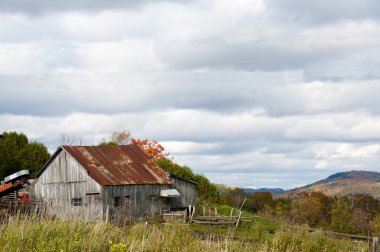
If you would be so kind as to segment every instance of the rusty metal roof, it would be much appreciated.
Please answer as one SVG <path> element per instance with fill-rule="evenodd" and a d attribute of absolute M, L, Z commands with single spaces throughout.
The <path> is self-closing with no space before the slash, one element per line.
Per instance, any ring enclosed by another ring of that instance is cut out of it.
<path fill-rule="evenodd" d="M 87 170 L 88 175 L 98 183 L 103 186 L 112 185 L 150 184 L 171 184 L 172 182 L 167 176 L 166 172 L 155 163 L 137 146 L 132 144 L 130 145 L 108 146 L 62 146 L 61 148 L 69 153 L 83 168 Z"/>

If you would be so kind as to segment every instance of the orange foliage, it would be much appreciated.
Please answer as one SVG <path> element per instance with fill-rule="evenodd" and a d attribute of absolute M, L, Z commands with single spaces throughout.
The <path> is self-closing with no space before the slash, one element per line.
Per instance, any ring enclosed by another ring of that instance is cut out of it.
<path fill-rule="evenodd" d="M 168 153 L 164 153 L 165 149 L 162 145 L 157 142 L 156 140 L 150 141 L 146 139 L 138 139 L 132 138 L 132 144 L 134 144 L 136 145 L 146 153 L 151 159 L 156 160 L 163 158 L 168 158 L 166 157 L 170 154 Z"/>

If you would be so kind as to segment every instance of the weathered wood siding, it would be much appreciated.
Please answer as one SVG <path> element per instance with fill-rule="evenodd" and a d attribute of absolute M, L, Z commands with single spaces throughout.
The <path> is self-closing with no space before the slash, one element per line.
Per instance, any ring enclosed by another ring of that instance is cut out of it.
<path fill-rule="evenodd" d="M 92 179 L 82 167 L 63 149 L 52 161 L 38 179 L 31 189 L 31 194 L 32 200 L 41 201 L 46 202 L 48 213 L 64 219 L 72 219 L 97 220 L 102 219 L 104 211 L 102 201 L 103 194 L 102 187 Z M 82 202 L 81 206 L 74 206 L 73 199 L 78 199 L 81 198 Z"/>
<path fill-rule="evenodd" d="M 176 198 L 171 198 L 171 207 L 174 208 L 182 208 L 187 207 L 190 205 L 195 205 L 196 197 L 196 184 L 186 180 L 177 177 L 173 177 L 171 178 L 175 181 L 174 182 L 171 186 L 171 188 L 174 188 L 178 190 L 180 194 L 180 197 Z"/>
<path fill-rule="evenodd" d="M 45 202 L 49 214 L 64 219 L 103 220 L 117 220 L 124 221 L 139 220 L 149 218 L 156 217 L 163 213 L 169 212 L 171 208 L 183 208 L 191 205 L 195 205 L 196 193 L 196 184 L 176 177 L 172 178 L 174 182 L 170 185 L 163 184 L 131 185 L 127 185 L 107 186 L 103 187 L 90 177 L 85 169 L 66 151 L 62 148 L 45 168 L 30 190 L 32 200 Z M 160 190 L 168 189 L 173 187 L 179 191 L 181 197 L 175 198 L 168 198 L 160 197 Z M 81 199 L 81 205 L 75 206 L 73 199 Z"/>
<path fill-rule="evenodd" d="M 119 218 L 121 217 L 133 220 L 151 218 L 159 216 L 163 211 L 168 211 L 170 207 L 170 203 L 169 199 L 160 197 L 160 190 L 169 188 L 169 185 L 122 185 L 120 186 L 106 186 L 104 189 L 104 203 L 103 207 L 106 209 L 108 204 L 110 214 L 110 218 Z"/>

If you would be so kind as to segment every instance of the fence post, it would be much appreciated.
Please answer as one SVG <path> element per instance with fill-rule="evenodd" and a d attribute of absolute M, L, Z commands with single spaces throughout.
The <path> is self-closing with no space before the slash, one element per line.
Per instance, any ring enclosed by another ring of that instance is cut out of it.
<path fill-rule="evenodd" d="M 373 237 L 373 252 L 378 252 L 378 237 Z"/>
<path fill-rule="evenodd" d="M 246 198 L 245 198 L 242 204 L 239 209 L 239 213 L 238 218 L 236 223 L 236 227 L 237 229 L 240 220 L 242 209 L 243 206 L 246 201 Z"/>
<path fill-rule="evenodd" d="M 107 203 L 106 210 L 106 222 L 109 222 L 109 206 Z"/>
<path fill-rule="evenodd" d="M 195 206 L 192 206 L 192 208 L 190 222 L 191 223 L 193 219 L 195 212 Z"/>

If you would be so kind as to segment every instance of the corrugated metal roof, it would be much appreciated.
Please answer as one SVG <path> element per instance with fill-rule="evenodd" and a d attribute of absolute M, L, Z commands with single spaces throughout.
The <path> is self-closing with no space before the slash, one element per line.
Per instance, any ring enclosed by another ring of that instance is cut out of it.
<path fill-rule="evenodd" d="M 147 184 L 171 184 L 172 182 L 167 176 L 166 172 L 163 170 L 156 164 L 137 146 L 132 144 L 130 145 L 108 146 L 62 146 L 61 148 L 68 152 L 83 168 L 87 170 L 89 176 L 102 186 L 113 185 Z"/>

